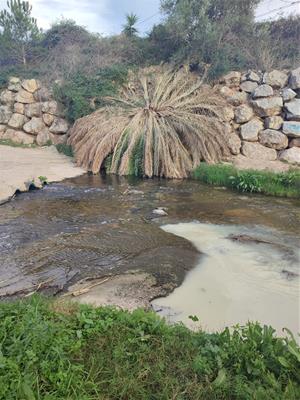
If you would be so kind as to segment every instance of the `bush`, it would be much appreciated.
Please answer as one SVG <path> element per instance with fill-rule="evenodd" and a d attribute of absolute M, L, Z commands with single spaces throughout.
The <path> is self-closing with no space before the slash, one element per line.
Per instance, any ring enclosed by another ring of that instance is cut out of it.
<path fill-rule="evenodd" d="M 30 300 L 4 303 L 0 303 L 0 400 L 25 399 L 51 399 L 93 400 L 97 399 L 124 400 L 167 400 L 171 399 L 194 400 L 250 400 L 254 399 L 293 400 L 299 399 L 300 389 L 300 351 L 293 337 L 277 338 L 272 328 L 249 322 L 246 327 L 236 327 L 231 331 L 227 328 L 221 333 L 208 334 L 202 331 L 193 332 L 181 325 L 170 326 L 153 313 L 140 310 L 130 313 L 110 308 L 96 308 L 48 301 L 38 296 L 33 296 Z"/>
<path fill-rule="evenodd" d="M 269 195 L 289 197 L 300 197 L 300 170 L 291 170 L 287 172 L 279 173 L 275 173 L 263 171 L 249 170 L 237 170 L 231 165 L 220 164 L 210 165 L 202 162 L 193 172 L 193 178 L 209 184 L 223 186 L 244 192 L 257 193 L 261 193 Z"/>

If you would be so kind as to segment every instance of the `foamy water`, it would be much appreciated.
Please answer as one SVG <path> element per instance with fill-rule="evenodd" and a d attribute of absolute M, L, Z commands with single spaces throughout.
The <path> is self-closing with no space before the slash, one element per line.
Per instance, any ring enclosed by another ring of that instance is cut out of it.
<path fill-rule="evenodd" d="M 206 224 L 194 222 L 163 226 L 164 230 L 189 240 L 204 254 L 200 256 L 199 263 L 193 270 L 189 272 L 183 284 L 167 297 L 156 299 L 153 303 L 154 308 L 172 322 L 181 321 L 190 326 L 199 326 L 209 331 L 214 331 L 237 324 L 245 324 L 248 320 L 257 321 L 274 327 L 279 335 L 282 334 L 282 328 L 287 327 L 295 333 L 300 332 L 300 320 L 299 241 L 284 237 L 279 232 L 267 231 L 262 228 L 249 228 L 238 226 Z M 276 245 L 257 243 L 242 243 L 228 239 L 229 234 L 246 234 L 252 237 L 258 237 L 274 241 Z M 199 318 L 199 322 L 195 324 L 188 316 L 195 315 Z M 283 270 L 296 274 L 288 278 Z"/>

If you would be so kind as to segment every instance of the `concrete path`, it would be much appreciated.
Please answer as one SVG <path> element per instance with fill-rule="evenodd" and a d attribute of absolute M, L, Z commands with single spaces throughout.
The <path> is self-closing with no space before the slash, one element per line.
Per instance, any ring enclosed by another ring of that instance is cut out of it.
<path fill-rule="evenodd" d="M 41 187 L 40 176 L 46 177 L 48 182 L 55 182 L 74 177 L 84 174 L 86 171 L 76 166 L 71 158 L 57 152 L 55 146 L 40 148 L 24 148 L 12 147 L 4 145 L 0 145 L 0 204 L 6 202 L 14 195 L 17 190 L 23 192 L 28 190 L 31 183 L 34 182 L 35 186 Z"/>

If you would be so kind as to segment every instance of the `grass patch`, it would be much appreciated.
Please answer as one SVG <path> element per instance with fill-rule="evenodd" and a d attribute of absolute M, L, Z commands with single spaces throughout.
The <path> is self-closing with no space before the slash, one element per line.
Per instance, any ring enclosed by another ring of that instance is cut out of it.
<path fill-rule="evenodd" d="M 35 144 L 28 144 L 16 143 L 9 139 L 0 139 L 0 145 L 5 145 L 13 147 L 28 148 L 35 148 L 38 146 Z"/>
<path fill-rule="evenodd" d="M 237 170 L 234 166 L 225 164 L 219 164 L 209 165 L 205 163 L 201 163 L 192 173 L 193 178 L 205 183 L 226 187 L 243 192 L 260 193 L 267 195 L 286 197 L 300 197 L 300 170 L 291 170 L 287 172 L 277 173 L 253 170 Z"/>
<path fill-rule="evenodd" d="M 57 143 L 56 148 L 58 152 L 70 157 L 73 157 L 73 151 L 71 146 L 66 144 L 58 144 Z"/>
<path fill-rule="evenodd" d="M 250 323 L 245 327 L 237 327 L 232 333 L 227 328 L 221 333 L 211 335 L 201 331 L 193 332 L 181 325 L 169 326 L 155 314 L 140 310 L 130 313 L 110 308 L 97 308 L 56 303 L 34 295 L 30 300 L 0 304 L 0 400 L 18 399 L 121 400 L 160 400 L 179 399 L 184 400 L 249 399 L 300 399 L 300 351 L 293 338 L 276 338 L 273 328 Z"/>

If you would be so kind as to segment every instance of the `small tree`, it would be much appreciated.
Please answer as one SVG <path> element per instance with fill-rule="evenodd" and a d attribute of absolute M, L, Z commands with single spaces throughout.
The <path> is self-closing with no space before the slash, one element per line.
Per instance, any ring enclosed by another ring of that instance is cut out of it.
<path fill-rule="evenodd" d="M 132 13 L 126 15 L 126 23 L 123 27 L 123 31 L 122 31 L 127 37 L 131 37 L 136 36 L 136 35 L 138 32 L 134 25 L 137 23 L 138 19 L 137 15 L 136 15 Z"/>
<path fill-rule="evenodd" d="M 2 45 L 10 56 L 12 58 L 26 66 L 30 49 L 33 42 L 39 38 L 41 32 L 39 29 L 35 18 L 31 17 L 32 6 L 27 1 L 15 0 L 9 0 L 7 4 L 9 11 L 3 9 L 0 13 L 0 27 L 2 28 L 1 39 Z"/>

